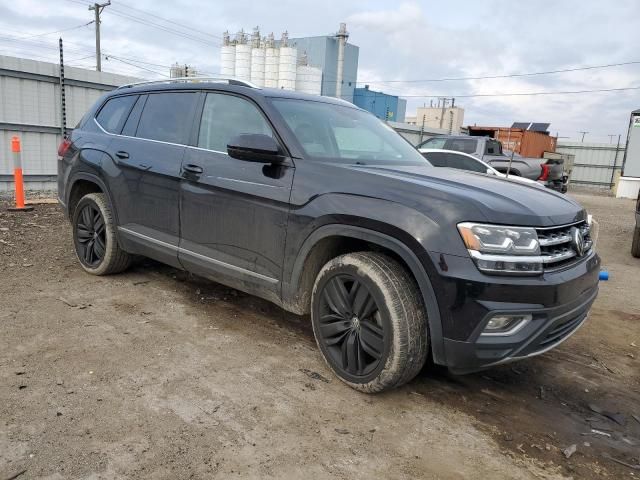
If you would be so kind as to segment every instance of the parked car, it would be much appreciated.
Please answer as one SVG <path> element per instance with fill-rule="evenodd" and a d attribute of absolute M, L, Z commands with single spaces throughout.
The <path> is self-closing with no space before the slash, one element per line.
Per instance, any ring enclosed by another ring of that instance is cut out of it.
<path fill-rule="evenodd" d="M 631 249 L 633 257 L 640 257 L 640 190 L 638 194 L 635 211 L 635 227 L 633 235 L 632 244 L 632 249 Z"/>
<path fill-rule="evenodd" d="M 272 301 L 288 311 L 309 316 L 317 343 L 327 364 L 343 382 L 363 392 L 377 392 L 403 384 L 419 373 L 427 358 L 461 373 L 538 355 L 561 343 L 582 325 L 597 294 L 600 259 L 592 247 L 586 212 L 576 201 L 547 189 L 527 188 L 490 176 L 431 166 L 416 149 L 376 117 L 342 100 L 277 89 L 262 89 L 241 81 L 196 79 L 152 82 L 123 86 L 99 99 L 58 149 L 58 196 L 71 222 L 74 246 L 81 267 L 90 274 L 103 275 L 125 271 L 134 255 L 142 255 Z"/>
<path fill-rule="evenodd" d="M 568 176 L 564 174 L 563 159 L 530 158 L 521 156 L 511 151 L 508 156 L 504 153 L 501 142 L 489 137 L 477 137 L 461 135 L 449 135 L 430 138 L 418 145 L 418 148 L 441 149 L 458 151 L 472 155 L 484 161 L 502 173 L 509 171 L 509 175 L 519 176 L 544 183 L 546 187 L 563 193 L 567 192 Z"/>
<path fill-rule="evenodd" d="M 507 179 L 508 178 L 514 181 L 530 185 L 544 186 L 533 180 L 515 175 L 507 175 L 498 171 L 490 165 L 475 157 L 469 154 L 450 150 L 420 148 L 420 152 L 434 167 L 445 167 L 485 174 Z"/>

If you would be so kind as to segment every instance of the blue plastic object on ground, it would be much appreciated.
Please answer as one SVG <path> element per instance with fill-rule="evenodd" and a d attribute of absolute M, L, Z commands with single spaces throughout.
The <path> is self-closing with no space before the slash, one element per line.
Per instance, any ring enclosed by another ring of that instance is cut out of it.
<path fill-rule="evenodd" d="M 609 272 L 607 271 L 600 271 L 599 274 L 599 280 L 602 281 L 607 281 L 609 278 Z"/>

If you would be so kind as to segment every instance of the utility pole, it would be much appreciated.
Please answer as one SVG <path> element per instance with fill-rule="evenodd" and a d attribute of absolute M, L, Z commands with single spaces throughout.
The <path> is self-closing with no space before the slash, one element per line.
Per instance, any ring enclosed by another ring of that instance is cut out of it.
<path fill-rule="evenodd" d="M 87 8 L 90 10 L 94 10 L 95 16 L 95 32 L 96 54 L 96 71 L 101 71 L 101 60 L 100 37 L 100 15 L 106 6 L 111 5 L 111 0 L 109 0 L 105 3 L 101 4 L 95 3 Z"/>
<path fill-rule="evenodd" d="M 588 131 L 581 131 L 577 132 L 582 134 L 582 137 L 581 142 L 584 143 L 584 141 L 585 135 L 589 133 Z"/>

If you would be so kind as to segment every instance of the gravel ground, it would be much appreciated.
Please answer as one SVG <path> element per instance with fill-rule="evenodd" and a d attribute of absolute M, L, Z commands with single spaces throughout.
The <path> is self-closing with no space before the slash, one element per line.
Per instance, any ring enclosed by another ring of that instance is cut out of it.
<path fill-rule="evenodd" d="M 38 205 L 32 213 L 6 213 L 7 202 L 0 203 L 0 479 L 17 478 L 349 478 L 638 478 L 640 472 L 611 459 L 633 465 L 640 463 L 640 261 L 629 255 L 634 202 L 600 196 L 574 194 L 600 222 L 599 251 L 612 279 L 603 283 L 589 322 L 560 348 L 532 360 L 462 377 L 452 376 L 442 369 L 428 369 L 406 387 L 379 395 L 364 395 L 347 388 L 329 372 L 316 349 L 308 319 L 293 316 L 264 301 L 150 261 L 143 262 L 124 274 L 108 277 L 92 277 L 81 271 L 73 252 L 69 226 L 57 205 Z M 574 444 L 576 451 L 567 459 L 563 451 Z"/>

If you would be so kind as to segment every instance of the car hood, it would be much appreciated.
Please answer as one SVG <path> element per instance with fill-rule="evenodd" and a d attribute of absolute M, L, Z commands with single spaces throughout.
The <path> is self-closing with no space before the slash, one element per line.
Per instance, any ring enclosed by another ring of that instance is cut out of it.
<path fill-rule="evenodd" d="M 459 215 L 466 215 L 465 220 L 504 224 L 536 226 L 550 226 L 566 224 L 586 219 L 586 213 L 581 205 L 569 197 L 545 188 L 508 179 L 452 169 L 427 166 L 380 166 L 350 165 L 345 168 L 373 175 L 386 177 L 389 182 L 397 183 L 392 190 L 397 193 L 390 200 L 401 202 L 408 193 L 414 198 L 418 195 L 424 208 L 429 209 L 432 204 L 447 205 L 452 209 L 463 210 Z M 477 215 L 479 211 L 484 218 L 469 218 Z"/>

